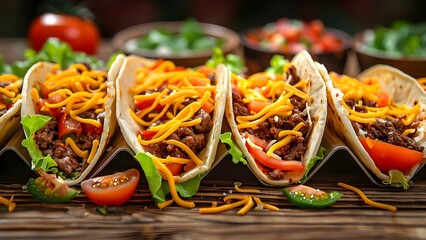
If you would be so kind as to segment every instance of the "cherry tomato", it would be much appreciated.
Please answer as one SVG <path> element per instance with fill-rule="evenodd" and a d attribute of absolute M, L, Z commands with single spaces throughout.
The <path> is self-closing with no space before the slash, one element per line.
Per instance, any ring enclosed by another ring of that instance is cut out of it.
<path fill-rule="evenodd" d="M 60 138 L 68 134 L 75 134 L 78 136 L 82 133 L 83 129 L 81 123 L 66 115 L 68 114 L 64 113 L 61 117 L 58 124 L 58 134 Z"/>
<path fill-rule="evenodd" d="M 98 177 L 92 179 L 88 179 L 82 182 L 81 186 L 84 192 L 91 201 L 98 205 L 107 206 L 119 206 L 123 204 L 128 201 L 135 191 L 139 181 L 140 175 L 139 171 L 136 169 L 130 169 L 124 172 L 120 172 L 110 175 Z"/>
<path fill-rule="evenodd" d="M 359 137 L 360 142 L 373 160 L 376 165 L 382 173 L 387 173 L 391 170 L 398 170 L 405 174 L 410 172 L 411 169 L 416 165 L 424 161 L 424 153 L 413 150 L 399 146 L 394 145 L 384 142 L 367 138 Z"/>
<path fill-rule="evenodd" d="M 45 13 L 33 20 L 30 26 L 28 34 L 29 46 L 38 52 L 41 49 L 46 40 L 50 37 L 56 37 L 70 44 L 73 50 L 84 52 L 90 55 L 94 55 L 96 52 L 100 38 L 99 30 L 93 22 L 72 15 L 49 13 Z"/>
<path fill-rule="evenodd" d="M 292 170 L 303 171 L 304 167 L 301 162 L 293 160 L 283 160 L 273 157 L 268 156 L 263 150 L 253 147 L 247 142 L 246 141 L 246 146 L 249 152 L 255 160 L 268 167 L 272 169 L 277 169 L 287 171 Z"/>

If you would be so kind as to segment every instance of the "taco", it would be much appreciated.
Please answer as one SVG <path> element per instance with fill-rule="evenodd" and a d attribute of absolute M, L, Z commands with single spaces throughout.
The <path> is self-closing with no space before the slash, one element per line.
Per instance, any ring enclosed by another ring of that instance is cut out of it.
<path fill-rule="evenodd" d="M 14 74 L 2 74 L 0 77 L 0 147 L 4 146 L 5 144 L 16 130 L 16 126 L 19 126 L 20 113 L 22 102 L 21 90 L 22 86 L 22 78 L 21 78 Z"/>
<path fill-rule="evenodd" d="M 165 196 L 170 192 L 175 202 L 183 207 L 194 207 L 193 203 L 182 200 L 177 192 L 183 197 L 191 196 L 197 191 L 201 177 L 211 169 L 216 159 L 217 148 L 222 125 L 226 96 L 226 80 L 229 76 L 229 72 L 222 64 L 215 69 L 205 66 L 194 68 L 187 68 L 176 66 L 172 61 L 152 60 L 134 56 L 128 56 L 124 61 L 117 80 L 117 117 L 120 128 L 126 141 L 135 153 L 144 171 L 150 186 L 151 193 L 158 203 L 171 202 L 166 200 Z M 192 189 L 192 194 L 188 194 L 187 190 L 179 191 L 187 187 Z M 166 189 L 159 187 L 160 184 L 167 185 Z"/>
<path fill-rule="evenodd" d="M 21 117 L 26 139 L 22 143 L 27 149 L 31 157 L 32 168 L 53 172 L 64 178 L 68 185 L 77 184 L 83 180 L 92 169 L 105 150 L 109 141 L 113 134 L 116 126 L 115 111 L 115 92 L 114 81 L 118 73 L 119 68 L 124 57 L 119 55 L 108 71 L 92 69 L 89 65 L 80 63 L 73 64 L 62 70 L 57 63 L 40 62 L 32 66 L 25 76 L 23 88 Z"/>
<path fill-rule="evenodd" d="M 426 125 L 425 117 L 426 105 L 426 94 L 416 80 L 396 68 L 383 65 L 376 65 L 361 73 L 358 78 L 342 75 L 332 72 L 328 74 L 326 70 L 320 71 L 326 82 L 329 100 L 329 125 L 336 133 L 349 147 L 367 168 L 377 177 L 385 183 L 407 187 L 408 182 L 413 176 L 419 167 L 425 160 L 424 156 L 426 143 L 424 134 Z"/>
<path fill-rule="evenodd" d="M 234 75 L 230 84 L 226 105 L 227 109 L 225 113 L 233 135 L 234 139 L 245 156 L 249 167 L 259 180 L 266 185 L 277 186 L 283 186 L 300 181 L 314 165 L 323 135 L 327 114 L 327 102 L 325 85 L 311 57 L 307 52 L 303 51 L 296 55 L 291 62 L 278 55 L 274 56 L 271 60 L 271 67 L 264 72 L 255 73 L 247 78 Z"/>

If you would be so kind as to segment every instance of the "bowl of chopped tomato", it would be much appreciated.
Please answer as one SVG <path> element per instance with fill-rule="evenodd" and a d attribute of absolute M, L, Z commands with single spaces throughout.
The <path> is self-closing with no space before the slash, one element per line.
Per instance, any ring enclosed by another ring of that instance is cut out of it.
<path fill-rule="evenodd" d="M 220 48 L 224 54 L 234 53 L 242 57 L 243 51 L 239 35 L 232 30 L 218 25 L 199 22 L 194 19 L 187 19 L 183 21 L 157 22 L 146 23 L 130 27 L 117 32 L 112 39 L 112 44 L 115 49 L 123 52 L 128 55 L 132 54 L 148 58 L 171 60 L 177 65 L 187 67 L 192 67 L 202 65 L 213 55 L 213 48 Z"/>
<path fill-rule="evenodd" d="M 374 65 L 383 64 L 392 66 L 410 75 L 415 78 L 421 78 L 426 77 L 426 22 L 420 23 L 414 23 L 403 21 L 396 21 L 387 26 L 382 26 L 370 29 L 366 29 L 356 34 L 354 38 L 354 46 L 360 69 L 364 70 Z"/>
<path fill-rule="evenodd" d="M 315 60 L 325 65 L 328 70 L 343 72 L 346 62 L 348 52 L 351 48 L 352 40 L 351 36 L 344 32 L 337 29 L 326 28 L 321 20 L 305 21 L 294 19 L 283 18 L 274 22 L 268 23 L 263 26 L 252 28 L 242 33 L 242 43 L 244 47 L 244 53 L 246 57 L 248 67 L 250 72 L 262 71 L 269 66 L 269 62 L 274 54 L 284 55 L 286 58 L 290 59 L 299 52 L 303 50 L 307 50 Z"/>

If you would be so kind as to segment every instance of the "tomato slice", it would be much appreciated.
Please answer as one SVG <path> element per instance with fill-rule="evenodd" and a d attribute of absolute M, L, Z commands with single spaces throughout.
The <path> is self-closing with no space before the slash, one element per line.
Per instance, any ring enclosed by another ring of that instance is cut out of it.
<path fill-rule="evenodd" d="M 253 157 L 256 160 L 262 164 L 272 169 L 277 169 L 286 171 L 295 170 L 300 171 L 304 171 L 304 167 L 301 162 L 292 160 L 281 160 L 274 157 L 271 157 L 266 154 L 263 150 L 253 147 L 248 143 L 246 141 L 246 146 L 249 152 Z"/>
<path fill-rule="evenodd" d="M 135 104 L 138 109 L 141 110 L 145 109 L 151 106 L 152 106 L 155 101 L 155 99 L 149 99 L 145 100 L 135 101 Z M 158 111 L 161 111 L 163 108 L 164 107 L 160 104 L 158 104 L 154 109 Z"/>
<path fill-rule="evenodd" d="M 359 137 L 360 142 L 373 160 L 376 165 L 382 173 L 387 173 L 391 170 L 398 170 L 405 174 L 409 173 L 412 168 L 418 164 L 422 163 L 425 158 L 423 153 L 413 150 L 399 146 L 393 145 L 382 141 Z"/>
<path fill-rule="evenodd" d="M 244 133 L 244 137 L 247 138 L 248 138 L 256 145 L 260 147 L 265 151 L 267 148 L 269 143 L 268 142 L 257 137 L 253 135 L 248 133 Z"/>
<path fill-rule="evenodd" d="M 79 122 L 68 116 L 67 115 L 65 112 L 61 117 L 58 124 L 58 134 L 60 138 L 61 138 L 66 135 L 71 134 L 75 134 L 78 136 L 82 133 L 83 129 L 82 124 Z"/>
<path fill-rule="evenodd" d="M 91 201 L 98 205 L 107 206 L 119 206 L 123 204 L 128 201 L 135 191 L 139 181 L 140 175 L 139 171 L 136 169 L 130 169 L 123 172 L 120 172 L 110 175 L 98 177 L 92 179 L 88 179 L 82 182 L 81 186 L 84 192 Z"/>

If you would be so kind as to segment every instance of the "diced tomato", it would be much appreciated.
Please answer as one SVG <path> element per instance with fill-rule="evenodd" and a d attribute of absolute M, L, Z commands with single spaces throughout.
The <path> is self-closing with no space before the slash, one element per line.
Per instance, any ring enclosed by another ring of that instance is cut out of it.
<path fill-rule="evenodd" d="M 296 171 L 304 171 L 304 167 L 300 161 L 290 160 L 281 160 L 274 157 L 271 157 L 266 154 L 263 150 L 252 147 L 249 143 L 246 142 L 246 146 L 249 152 L 253 157 L 255 160 L 268 167 L 272 169 L 277 169 L 287 171 L 295 170 Z"/>
<path fill-rule="evenodd" d="M 50 96 L 48 95 L 53 91 L 49 89 L 45 86 L 45 84 L 41 82 L 37 83 L 39 84 L 40 91 L 41 93 L 41 97 L 45 99 L 46 99 Z"/>
<path fill-rule="evenodd" d="M 87 123 L 80 123 L 82 124 L 83 132 L 86 133 L 91 133 L 99 135 L 101 135 L 103 131 L 103 127 L 101 127 L 99 128 L 91 124 Z"/>
<path fill-rule="evenodd" d="M 263 109 L 271 104 L 271 102 L 257 101 L 253 101 L 249 103 L 248 104 L 248 108 L 250 112 L 258 113 L 259 112 Z"/>
<path fill-rule="evenodd" d="M 197 166 L 195 162 L 191 161 L 189 163 L 185 164 L 184 169 L 185 172 L 187 172 L 196 167 Z"/>
<path fill-rule="evenodd" d="M 58 124 L 58 134 L 60 138 L 61 138 L 66 135 L 71 134 L 75 134 L 78 136 L 82 133 L 83 129 L 81 123 L 66 115 L 68 114 L 64 113 L 61 117 Z"/>
<path fill-rule="evenodd" d="M 321 39 L 320 41 L 324 49 L 324 51 L 333 51 L 342 47 L 342 42 L 333 35 L 329 33 L 326 33 Z"/>
<path fill-rule="evenodd" d="M 141 110 L 145 109 L 151 106 L 152 106 L 155 101 L 155 99 L 149 99 L 145 100 L 135 101 L 135 104 L 138 109 Z M 154 109 L 158 111 L 161 111 L 163 108 L 164 107 L 160 104 L 158 104 Z"/>
<path fill-rule="evenodd" d="M 382 141 L 359 137 L 359 139 L 364 148 L 373 160 L 375 164 L 380 170 L 382 172 L 386 174 L 391 170 L 395 169 L 407 174 L 411 171 L 413 167 L 425 161 L 424 153 L 413 150 L 399 146 L 393 145 Z"/>
<path fill-rule="evenodd" d="M 172 174 L 174 176 L 175 176 L 179 175 L 183 167 L 183 164 L 175 163 L 166 163 L 165 165 L 169 170 Z"/>
<path fill-rule="evenodd" d="M 390 99 L 389 95 L 387 93 L 383 92 L 379 92 L 375 94 L 379 97 L 379 101 L 376 104 L 377 107 L 383 107 L 388 106 Z"/>
<path fill-rule="evenodd" d="M 152 139 L 157 132 L 156 131 L 144 130 L 139 130 L 138 132 L 142 137 L 144 139 L 148 140 Z"/>
<path fill-rule="evenodd" d="M 192 86 L 207 86 L 208 83 L 205 81 L 199 78 L 195 77 L 191 77 L 187 80 L 191 83 Z"/>
<path fill-rule="evenodd" d="M 204 77 L 209 77 L 209 76 L 214 74 L 215 73 L 214 69 L 213 69 L 210 67 L 204 65 L 199 67 L 196 70 L 196 71 L 204 74 L 206 76 Z"/>
<path fill-rule="evenodd" d="M 312 33 L 317 37 L 320 37 L 323 33 L 325 28 L 323 22 L 319 20 L 314 20 L 309 23 L 309 28 Z"/>
<path fill-rule="evenodd" d="M 40 98 L 38 102 L 36 104 L 36 113 L 39 113 L 51 116 L 51 117 L 60 118 L 62 115 L 62 109 L 60 108 L 45 108 L 47 109 L 43 111 L 41 110 L 47 100 Z"/>
<path fill-rule="evenodd" d="M 207 114 L 211 114 L 209 113 L 213 112 L 214 108 L 215 108 L 214 104 L 211 104 L 213 103 L 207 101 L 202 107 L 202 108 Z"/>

